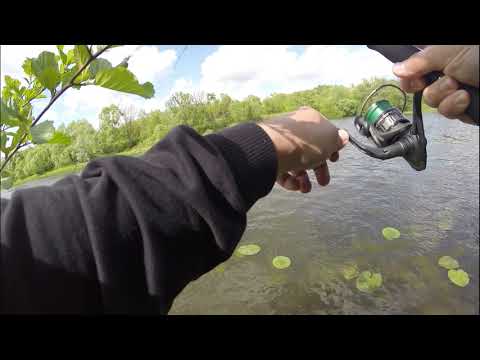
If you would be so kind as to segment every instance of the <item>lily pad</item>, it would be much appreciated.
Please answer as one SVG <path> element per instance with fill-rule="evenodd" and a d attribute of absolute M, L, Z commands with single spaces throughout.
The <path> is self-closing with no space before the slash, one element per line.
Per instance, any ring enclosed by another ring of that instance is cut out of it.
<path fill-rule="evenodd" d="M 364 292 L 370 293 L 381 286 L 383 281 L 382 276 L 380 273 L 373 273 L 369 271 L 363 271 L 359 276 L 356 281 L 356 285 L 357 289 L 363 292 Z"/>
<path fill-rule="evenodd" d="M 459 268 L 459 264 L 457 260 L 449 256 L 443 256 L 439 258 L 438 265 L 445 268 L 446 269 L 450 270 Z"/>
<path fill-rule="evenodd" d="M 386 240 L 392 240 L 400 237 L 400 231 L 392 227 L 387 227 L 383 229 L 382 232 L 383 235 Z"/>
<path fill-rule="evenodd" d="M 273 266 L 278 269 L 283 269 L 287 268 L 291 265 L 291 261 L 288 257 L 284 256 L 276 256 L 272 261 Z"/>
<path fill-rule="evenodd" d="M 343 275 L 346 280 L 350 280 L 355 278 L 357 277 L 359 273 L 358 268 L 354 265 L 348 265 L 344 267 L 342 271 Z"/>
<path fill-rule="evenodd" d="M 247 244 L 249 245 L 244 245 L 240 246 L 237 250 L 238 253 L 245 256 L 254 255 L 260 252 L 261 248 L 261 247 L 255 244 Z"/>
<path fill-rule="evenodd" d="M 448 271 L 448 276 L 451 281 L 451 282 L 460 287 L 464 287 L 468 285 L 469 283 L 469 276 L 464 270 L 460 269 L 456 270 L 452 269 Z"/>

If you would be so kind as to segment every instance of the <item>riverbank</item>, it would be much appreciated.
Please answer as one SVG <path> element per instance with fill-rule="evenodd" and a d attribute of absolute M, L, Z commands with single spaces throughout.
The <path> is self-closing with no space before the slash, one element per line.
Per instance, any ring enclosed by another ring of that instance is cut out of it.
<path fill-rule="evenodd" d="M 55 176 L 63 175 L 67 175 L 75 173 L 81 172 L 88 162 L 83 163 L 79 163 L 70 165 L 52 170 L 44 173 L 40 175 L 33 175 L 23 179 L 16 181 L 12 184 L 11 189 L 25 184 L 30 182 Z M 102 155 L 99 157 L 112 156 L 140 156 L 147 151 L 151 147 L 146 147 L 141 145 L 137 145 L 132 148 L 122 152 L 118 153 L 114 153 L 106 155 Z M 264 115 L 261 120 L 266 120 L 271 118 L 288 114 L 289 113 L 279 113 L 275 114 Z M 434 109 L 427 107 L 422 111 L 425 113 L 429 113 L 434 111 Z M 412 115 L 412 112 L 405 112 L 405 115 L 410 116 Z M 342 119 L 330 119 L 333 121 L 344 120 Z M 233 124 L 229 126 L 236 125 L 237 124 Z"/>

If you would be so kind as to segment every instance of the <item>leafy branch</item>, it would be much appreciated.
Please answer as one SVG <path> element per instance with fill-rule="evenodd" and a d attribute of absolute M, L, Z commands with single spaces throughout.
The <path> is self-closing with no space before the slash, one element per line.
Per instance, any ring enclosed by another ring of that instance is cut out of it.
<path fill-rule="evenodd" d="M 27 58 L 22 67 L 26 76 L 27 87 L 22 86 L 19 80 L 5 76 L 5 85 L 2 91 L 0 134 L 0 150 L 6 156 L 0 167 L 0 175 L 17 151 L 28 144 L 59 143 L 65 144 L 69 141 L 68 136 L 55 130 L 52 121 L 39 122 L 54 103 L 70 88 L 78 89 L 84 86 L 95 85 L 118 91 L 134 94 L 147 98 L 153 97 L 154 89 L 151 83 L 140 84 L 133 73 L 127 69 L 129 57 L 120 64 L 114 67 L 107 60 L 99 58 L 104 52 L 118 45 L 96 45 L 96 52 L 92 52 L 95 46 L 77 45 L 66 53 L 63 51 L 64 45 L 57 45 L 58 55 L 44 51 L 36 58 Z M 49 90 L 51 97 L 47 105 L 36 118 L 32 118 L 32 108 L 31 101 L 46 97 L 44 94 L 45 90 Z M 7 147 L 8 138 L 12 143 Z"/>

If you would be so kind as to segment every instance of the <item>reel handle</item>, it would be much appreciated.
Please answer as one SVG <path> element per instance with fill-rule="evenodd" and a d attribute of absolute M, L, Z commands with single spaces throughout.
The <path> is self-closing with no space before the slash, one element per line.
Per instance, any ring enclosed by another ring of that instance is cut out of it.
<path fill-rule="evenodd" d="M 420 51 L 420 50 L 413 46 L 409 45 L 367 45 L 367 47 L 380 53 L 389 60 L 394 63 L 401 62 L 407 59 L 411 56 Z M 479 89 L 472 86 L 460 83 L 460 89 L 466 90 L 470 96 L 470 103 L 465 112 L 468 115 L 472 118 L 476 125 L 480 125 L 479 114 Z M 439 71 L 434 71 L 425 75 L 424 78 L 428 86 L 440 77 L 445 75 Z"/>

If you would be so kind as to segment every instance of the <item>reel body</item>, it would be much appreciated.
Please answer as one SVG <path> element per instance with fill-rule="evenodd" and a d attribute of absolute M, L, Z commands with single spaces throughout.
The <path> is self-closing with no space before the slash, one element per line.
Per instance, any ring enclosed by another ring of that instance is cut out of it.
<path fill-rule="evenodd" d="M 406 105 L 406 95 L 398 86 L 391 84 L 384 84 L 374 90 L 364 101 L 360 111 L 354 118 L 354 124 L 359 133 L 363 136 L 371 140 L 372 145 L 364 144 L 354 137 L 350 135 L 350 140 L 359 150 L 372 157 L 384 160 L 402 156 L 410 165 L 415 170 L 420 171 L 426 169 L 427 157 L 426 149 L 427 141 L 424 134 L 422 114 L 421 113 L 421 92 L 414 94 L 413 113 L 413 119 L 411 121 L 403 115 Z M 398 89 L 404 95 L 404 102 L 402 111 L 391 105 L 388 100 L 381 100 L 374 103 L 367 110 L 365 116 L 362 115 L 364 107 L 370 98 L 383 88 L 389 86 Z"/>

